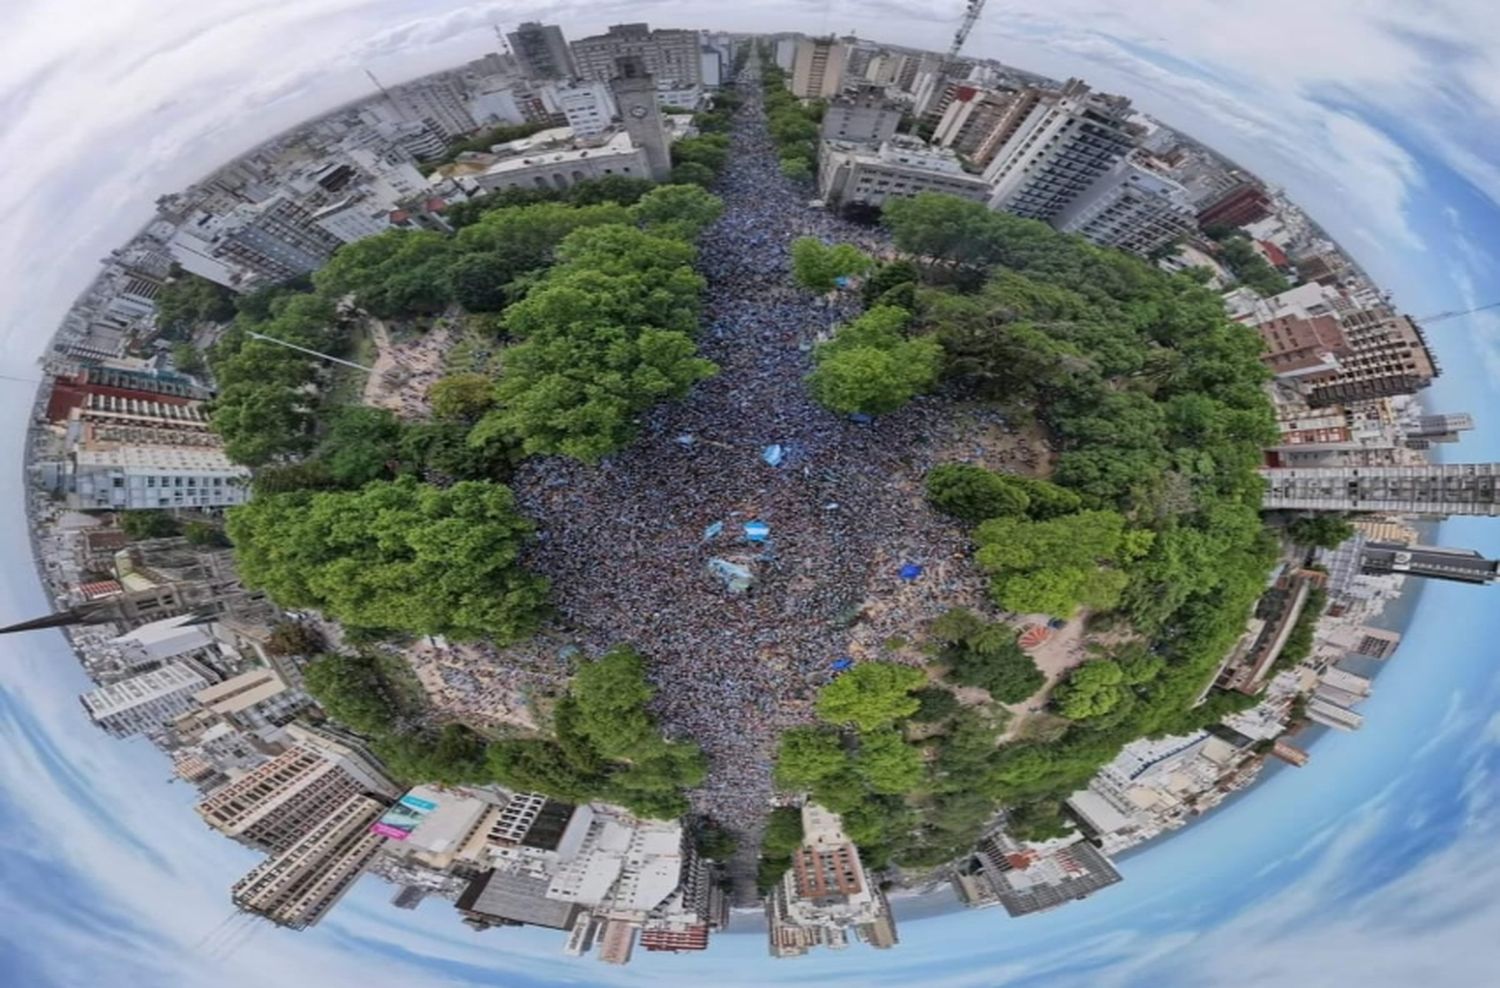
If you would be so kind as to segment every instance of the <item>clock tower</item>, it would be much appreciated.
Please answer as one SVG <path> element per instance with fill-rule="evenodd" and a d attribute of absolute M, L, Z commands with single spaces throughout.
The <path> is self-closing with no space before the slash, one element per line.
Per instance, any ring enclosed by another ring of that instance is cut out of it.
<path fill-rule="evenodd" d="M 611 87 L 627 133 L 635 147 L 644 149 L 651 179 L 658 182 L 668 181 L 671 173 L 671 160 L 667 133 L 658 104 L 654 79 L 646 70 L 641 58 L 632 56 L 617 59 L 617 76 L 611 81 Z"/>

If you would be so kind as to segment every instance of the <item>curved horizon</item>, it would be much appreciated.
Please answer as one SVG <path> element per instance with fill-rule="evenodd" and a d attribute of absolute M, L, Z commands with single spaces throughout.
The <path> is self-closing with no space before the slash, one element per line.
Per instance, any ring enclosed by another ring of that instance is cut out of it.
<path fill-rule="evenodd" d="M 1202 819 L 1121 859 L 1125 882 L 1051 913 L 1012 921 L 991 910 L 903 914 L 898 951 L 826 953 L 777 962 L 765 958 L 761 928 L 731 927 L 706 956 L 645 955 L 618 971 L 563 957 L 554 930 L 466 931 L 445 902 L 401 913 L 385 903 L 389 887 L 365 877 L 320 927 L 298 935 L 220 923 L 232 913 L 224 890 L 254 857 L 198 823 L 188 787 L 163 782 L 169 764 L 144 740 L 116 741 L 91 727 L 75 699 L 87 683 L 65 640 L 48 630 L 0 640 L 0 798 L 6 811 L 4 881 L 35 894 L 7 901 L 0 964 L 26 986 L 248 984 L 318 968 L 329 986 L 409 983 L 546 985 L 585 982 L 751 985 L 815 980 L 849 984 L 1262 986 L 1297 978 L 1306 985 L 1480 982 L 1500 955 L 1490 933 L 1500 912 L 1484 895 L 1500 874 L 1494 783 L 1500 749 L 1500 677 L 1486 647 L 1500 632 L 1490 587 L 1425 586 L 1406 623 L 1403 650 L 1380 671 L 1361 732 L 1319 736 L 1304 769 L 1280 768 Z M 365 65 L 395 81 L 484 54 L 492 20 L 547 19 L 578 35 L 625 17 L 671 26 L 812 30 L 875 22 L 878 37 L 943 49 L 961 3 L 950 20 L 911 20 L 900 4 L 762 3 L 724 12 L 687 3 L 446 4 L 325 0 L 269 10 L 246 0 L 218 6 L 180 3 L 151 42 L 121 44 L 131 5 L 87 23 L 45 23 L 33 1 L 0 69 L 0 99 L 17 123 L 0 136 L 8 160 L 36 165 L 4 192 L 14 221 L 0 261 L 16 304 L 0 315 L 0 367 L 11 469 L 0 481 L 11 575 L 0 585 L 0 625 L 50 608 L 29 558 L 22 463 L 36 357 L 100 258 L 146 221 L 156 196 L 196 180 L 248 148 L 358 96 Z M 1423 316 L 1500 300 L 1500 170 L 1494 167 L 1500 108 L 1500 54 L 1471 39 L 1494 37 L 1500 13 L 1455 5 L 1447 23 L 1416 17 L 1396 4 L 1266 5 L 1217 20 L 1186 11 L 1118 13 L 1102 2 L 1000 4 L 969 41 L 972 52 L 1132 97 L 1138 105 L 1288 191 L 1406 310 Z M 1422 399 L 1430 411 L 1475 413 L 1456 459 L 1500 462 L 1500 313 L 1446 320 L 1430 332 L 1445 373 Z M 1444 521 L 1440 541 L 1500 556 L 1500 526 L 1485 518 Z M 1297 18 L 1300 32 L 1272 31 L 1264 22 Z M 88 89 L 110 92 L 107 108 L 79 98 Z"/>

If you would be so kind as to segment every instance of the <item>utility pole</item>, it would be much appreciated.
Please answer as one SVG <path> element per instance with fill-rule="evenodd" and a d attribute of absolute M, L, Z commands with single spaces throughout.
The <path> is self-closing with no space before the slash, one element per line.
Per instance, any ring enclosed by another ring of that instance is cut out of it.
<path fill-rule="evenodd" d="M 329 355 L 324 353 L 253 331 L 247 331 L 247 335 L 255 339 L 270 342 L 328 361 L 369 373 L 374 373 L 374 369 L 363 365 Z"/>

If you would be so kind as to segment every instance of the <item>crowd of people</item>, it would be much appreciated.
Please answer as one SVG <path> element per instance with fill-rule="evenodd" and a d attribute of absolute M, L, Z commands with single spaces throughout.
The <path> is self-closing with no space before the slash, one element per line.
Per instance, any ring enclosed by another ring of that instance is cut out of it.
<path fill-rule="evenodd" d="M 926 507 L 921 481 L 943 442 L 960 431 L 948 402 L 922 398 L 900 412 L 861 422 L 825 410 L 812 400 L 804 383 L 815 341 L 860 309 L 856 293 L 815 296 L 792 284 L 788 247 L 798 235 L 855 243 L 878 254 L 889 250 L 878 231 L 856 226 L 810 204 L 811 189 L 781 175 L 755 83 L 732 131 L 729 161 L 714 190 L 725 202 L 724 214 L 700 239 L 700 269 L 708 280 L 700 348 L 721 370 L 683 400 L 661 406 L 645 417 L 640 440 L 596 468 L 559 458 L 528 461 L 512 482 L 523 508 L 540 529 L 526 564 L 551 579 L 559 621 L 589 655 L 627 641 L 651 657 L 656 712 L 669 736 L 697 741 L 710 757 L 710 778 L 694 796 L 695 808 L 748 837 L 749 859 L 773 795 L 771 772 L 775 741 L 783 728 L 810 720 L 815 692 L 832 678 L 835 661 L 886 657 L 895 638 L 919 634 L 920 625 L 951 605 L 976 603 L 984 586 L 969 564 L 964 532 Z M 708 569 L 711 558 L 749 566 L 755 583 L 747 592 L 734 594 Z M 753 520 L 770 526 L 765 542 L 747 540 L 744 525 Z M 900 576 L 908 562 L 924 568 L 915 580 Z"/>

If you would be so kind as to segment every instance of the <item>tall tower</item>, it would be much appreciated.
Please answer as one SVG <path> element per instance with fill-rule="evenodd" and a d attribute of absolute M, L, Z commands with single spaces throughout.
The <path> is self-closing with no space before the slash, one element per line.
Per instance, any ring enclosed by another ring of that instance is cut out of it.
<path fill-rule="evenodd" d="M 645 150 L 651 179 L 658 182 L 668 181 L 671 173 L 671 161 L 667 134 L 658 105 L 654 79 L 645 69 L 643 61 L 637 56 L 621 57 L 617 62 L 618 74 L 610 83 L 627 132 L 635 146 Z"/>

